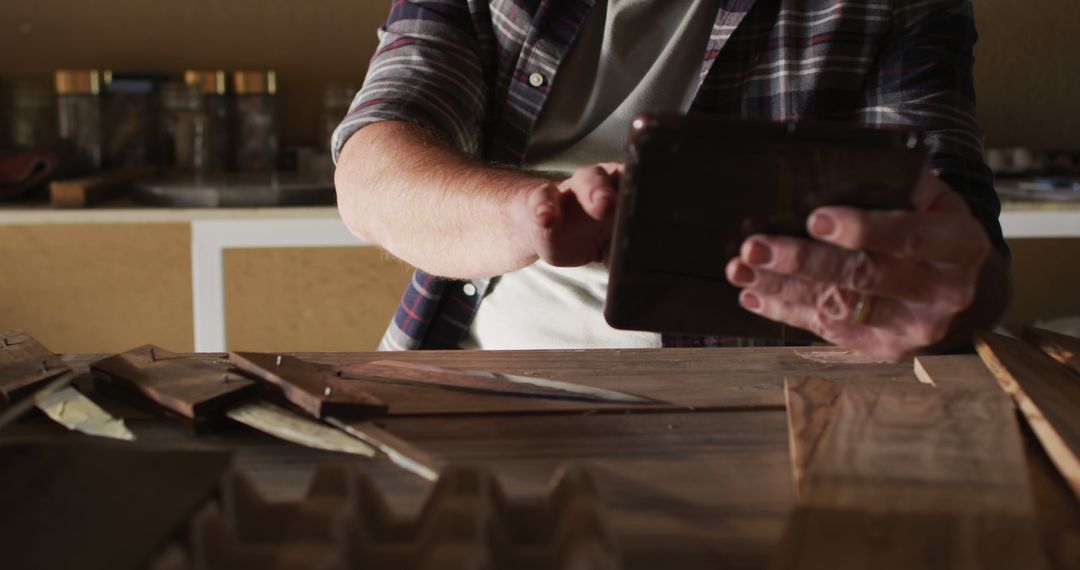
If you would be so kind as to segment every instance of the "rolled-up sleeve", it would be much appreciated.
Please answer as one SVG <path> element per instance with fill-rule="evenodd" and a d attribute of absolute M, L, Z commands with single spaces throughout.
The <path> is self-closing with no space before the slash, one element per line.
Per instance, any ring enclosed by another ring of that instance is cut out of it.
<path fill-rule="evenodd" d="M 994 188 L 992 173 L 986 165 L 983 153 L 983 136 L 975 117 L 974 58 L 973 51 L 977 36 L 971 0 L 897 0 L 893 15 L 894 27 L 892 38 L 880 54 L 866 87 L 864 101 L 858 112 L 860 121 L 870 125 L 887 125 L 918 129 L 926 133 L 930 150 L 930 166 L 937 175 L 965 198 L 975 216 L 983 223 L 992 242 L 1007 257 L 1008 253 L 999 222 L 1000 204 Z"/>
<path fill-rule="evenodd" d="M 395 0 L 386 23 L 379 30 L 379 46 L 370 64 L 364 84 L 352 103 L 349 112 L 332 135 L 331 149 L 335 164 L 347 139 L 364 127 L 382 121 L 402 121 L 418 125 L 430 131 L 464 152 L 473 155 L 479 152 L 487 100 L 488 87 L 470 9 L 466 0 Z"/>

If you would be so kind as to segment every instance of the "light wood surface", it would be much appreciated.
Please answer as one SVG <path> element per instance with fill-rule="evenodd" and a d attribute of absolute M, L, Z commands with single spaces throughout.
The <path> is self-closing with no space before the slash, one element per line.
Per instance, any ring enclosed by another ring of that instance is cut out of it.
<path fill-rule="evenodd" d="M 1043 568 L 1045 564 L 1019 432 L 1007 397 L 989 390 L 955 390 L 913 385 L 870 383 L 839 384 L 818 378 L 788 379 L 792 414 L 804 414 L 803 430 L 792 432 L 791 446 L 814 450 L 802 478 L 799 500 L 773 568 L 969 568 Z M 830 422 L 821 421 L 822 415 L 833 416 Z"/>
<path fill-rule="evenodd" d="M 1080 498 L 1080 416 L 1076 415 L 1080 407 L 1080 383 L 1072 372 L 1050 357 L 1024 341 L 990 333 L 979 333 L 976 337 L 976 348 L 983 361 L 994 374 L 1003 390 L 1012 396 L 1025 418 L 1072 489 Z"/>
<path fill-rule="evenodd" d="M 995 377 L 981 360 L 970 355 L 935 355 L 931 356 L 917 356 L 914 360 L 914 372 L 918 380 L 925 384 L 942 388 L 967 389 L 999 390 Z"/>

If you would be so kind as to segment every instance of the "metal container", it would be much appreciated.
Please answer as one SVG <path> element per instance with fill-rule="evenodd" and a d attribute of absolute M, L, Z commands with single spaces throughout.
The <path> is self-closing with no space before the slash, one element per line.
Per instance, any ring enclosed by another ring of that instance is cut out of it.
<path fill-rule="evenodd" d="M 239 71 L 233 73 L 233 84 L 236 106 L 235 152 L 237 169 L 244 172 L 262 172 L 275 170 L 277 162 L 279 146 L 277 132 L 277 90 L 276 73 L 272 71 Z"/>
<path fill-rule="evenodd" d="M 205 171 L 224 171 L 233 164 L 231 154 L 230 117 L 230 102 L 227 90 L 227 77 L 224 70 L 189 70 L 184 73 L 184 83 L 198 91 L 202 99 L 202 108 L 207 120 L 205 143 L 206 143 Z"/>
<path fill-rule="evenodd" d="M 77 156 L 89 167 L 98 168 L 103 167 L 104 149 L 102 88 L 104 83 L 102 71 L 94 70 L 62 70 L 55 73 L 55 88 L 57 96 L 57 107 L 58 131 L 60 138 L 68 142 L 73 148 Z"/>

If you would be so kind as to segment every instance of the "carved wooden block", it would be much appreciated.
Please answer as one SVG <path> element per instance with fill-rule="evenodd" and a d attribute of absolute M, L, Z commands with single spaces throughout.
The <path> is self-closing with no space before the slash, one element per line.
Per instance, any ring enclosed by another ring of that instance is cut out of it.
<path fill-rule="evenodd" d="M 381 494 L 368 477 L 351 464 L 327 464 L 319 469 L 305 500 L 289 504 L 266 503 L 245 476 L 235 473 L 228 476 L 223 489 L 223 510 L 204 513 L 193 525 L 196 567 L 208 570 L 257 568 L 414 569 L 439 568 L 548 569 L 552 568 L 613 569 L 620 567 L 617 546 L 605 522 L 595 488 L 585 471 L 569 470 L 556 477 L 554 486 L 544 497 L 530 502 L 508 502 L 493 476 L 484 471 L 459 467 L 447 467 L 416 519 L 395 518 Z"/>
<path fill-rule="evenodd" d="M 231 405 L 253 394 L 257 386 L 256 382 L 230 371 L 229 363 L 184 357 L 151 344 L 98 361 L 91 366 L 97 388 L 108 392 L 139 396 L 140 401 L 168 411 L 170 415 L 198 428 L 207 422 L 220 420 Z"/>
<path fill-rule="evenodd" d="M 4 408 L 9 404 L 32 393 L 52 379 L 71 370 L 60 358 L 30 336 L 21 330 L 0 331 L 0 408 Z"/>
<path fill-rule="evenodd" d="M 307 362 L 290 356 L 256 353 L 230 353 L 229 360 L 234 366 L 249 375 L 271 385 L 280 390 L 284 398 L 302 410 L 317 418 L 330 416 L 352 418 L 382 415 L 387 411 L 387 405 L 363 388 L 360 382 L 340 378 L 335 367 Z"/>

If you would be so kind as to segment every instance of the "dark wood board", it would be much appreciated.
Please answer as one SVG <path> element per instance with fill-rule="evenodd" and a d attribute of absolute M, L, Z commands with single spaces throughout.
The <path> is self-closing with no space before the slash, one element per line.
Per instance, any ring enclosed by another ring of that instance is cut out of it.
<path fill-rule="evenodd" d="M 1023 334 L 1025 340 L 1041 349 L 1045 353 L 1069 368 L 1074 372 L 1080 374 L 1080 338 L 1070 336 L 1043 329 L 1032 327 L 1025 327 Z M 1080 383 L 1080 375 L 1076 379 Z"/>
<path fill-rule="evenodd" d="M 0 409 L 42 387 L 50 380 L 71 371 L 70 367 L 58 356 L 23 331 L 19 330 L 0 331 Z"/>
<path fill-rule="evenodd" d="M 245 352 L 229 354 L 229 360 L 235 367 L 249 375 L 273 386 L 292 404 L 316 418 L 323 418 L 329 416 L 346 418 L 379 416 L 385 414 L 388 405 L 367 390 L 365 385 L 358 381 L 342 379 L 338 375 L 335 367 L 311 363 L 291 356 Z"/>
<path fill-rule="evenodd" d="M 212 494 L 229 465 L 230 454 L 218 451 L 174 448 L 152 448 L 137 444 L 104 442 L 74 435 L 61 442 L 38 440 L 0 440 L 0 563 L 5 568 L 25 570 L 40 569 L 119 570 L 143 568 L 166 542 Z"/>
<path fill-rule="evenodd" d="M 150 344 L 127 352 L 97 361 L 91 367 L 97 389 L 115 394 L 136 394 L 191 424 L 198 426 L 208 421 L 220 420 L 230 405 L 253 394 L 257 386 L 255 382 L 231 371 L 227 362 L 185 357 Z"/>
<path fill-rule="evenodd" d="M 1063 365 L 1033 346 L 1023 341 L 991 333 L 977 333 L 975 341 L 977 352 L 997 379 L 999 384 L 1013 399 L 1051 458 L 1076 495 L 1080 496 L 1080 387 L 1076 375 Z"/>
<path fill-rule="evenodd" d="M 666 409 L 663 405 L 645 406 L 518 398 L 422 389 L 411 387 L 364 384 L 364 389 L 390 405 L 388 415 L 476 414 L 598 412 L 620 413 L 628 409 L 639 411 L 773 409 L 784 409 L 783 378 L 785 374 L 820 375 L 839 381 L 870 380 L 909 382 L 914 380 L 910 364 L 873 363 L 849 351 L 830 348 L 759 348 L 755 349 L 688 349 L 565 351 L 418 351 L 395 353 L 300 353 L 291 355 L 308 362 L 341 368 L 356 364 L 389 359 L 442 366 L 537 376 L 622 391 L 670 403 Z M 218 355 L 199 355 L 208 359 Z"/>
<path fill-rule="evenodd" d="M 793 412 L 810 415 L 801 425 L 822 426 L 825 432 L 793 431 L 792 446 L 816 449 L 802 476 L 800 502 L 793 513 L 773 567 L 837 569 L 852 568 L 965 568 L 1038 569 L 1046 567 L 1020 435 L 1009 401 L 1001 393 L 985 390 L 951 390 L 920 386 L 874 383 L 835 384 L 819 378 L 789 379 L 790 399 L 802 400 Z M 819 408 L 833 419 L 821 422 Z"/>

